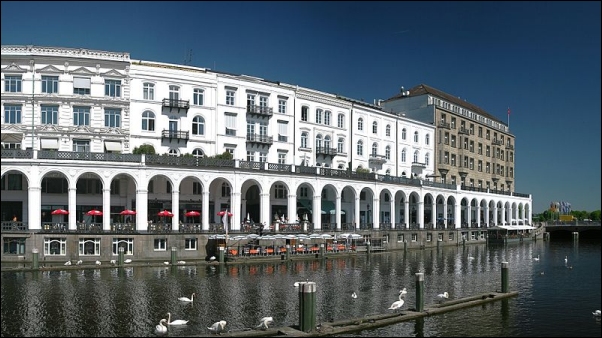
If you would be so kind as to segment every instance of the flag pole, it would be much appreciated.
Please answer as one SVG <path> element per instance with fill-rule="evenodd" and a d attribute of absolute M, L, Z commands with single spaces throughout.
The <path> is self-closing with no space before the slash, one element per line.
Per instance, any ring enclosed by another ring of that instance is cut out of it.
<path fill-rule="evenodd" d="M 507 124 L 509 130 L 509 121 L 510 113 L 510 109 L 508 106 L 507 115 Z"/>

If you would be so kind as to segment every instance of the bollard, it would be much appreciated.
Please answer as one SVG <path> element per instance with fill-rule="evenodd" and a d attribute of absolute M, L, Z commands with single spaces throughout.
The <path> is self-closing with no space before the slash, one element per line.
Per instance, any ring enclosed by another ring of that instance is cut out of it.
<path fill-rule="evenodd" d="M 321 244 L 320 245 L 320 257 L 323 258 L 325 257 L 325 250 L 326 252 L 325 247 L 323 243 Z"/>
<path fill-rule="evenodd" d="M 416 294 L 416 311 L 421 312 L 423 311 L 424 307 L 424 273 L 417 273 L 415 274 Z"/>
<path fill-rule="evenodd" d="M 286 256 L 286 260 L 289 260 L 291 248 L 291 245 L 290 244 L 286 244 L 286 250 L 285 254 Z"/>
<path fill-rule="evenodd" d="M 403 243 L 404 245 L 404 251 L 407 251 L 407 242 L 405 239 Z"/>
<path fill-rule="evenodd" d="M 176 265 L 177 261 L 176 262 L 177 256 L 177 248 L 175 247 L 171 247 L 171 266 Z"/>
<path fill-rule="evenodd" d="M 367 250 L 366 250 L 369 255 L 371 252 L 371 245 L 370 241 L 367 241 L 366 244 Z"/>
<path fill-rule="evenodd" d="M 32 261 L 32 268 L 34 269 L 38 269 L 39 267 L 39 260 L 38 262 L 39 256 L 39 251 L 37 248 L 33 248 L 32 251 L 32 256 L 33 254 Z"/>
<path fill-rule="evenodd" d="M 122 247 L 119 247 L 118 252 L 118 264 L 119 266 L 123 266 L 124 262 L 124 250 L 126 250 Z"/>
<path fill-rule="evenodd" d="M 219 249 L 218 257 L 219 263 L 224 263 L 225 249 L 224 247 L 220 246 Z"/>
<path fill-rule="evenodd" d="M 298 287 L 299 297 L 299 329 L 304 332 L 309 332 L 313 330 L 315 326 L 316 308 L 316 284 L 313 282 L 300 282 Z"/>
<path fill-rule="evenodd" d="M 509 277 L 508 279 L 508 262 L 502 262 L 502 293 L 506 293 L 510 292 L 508 290 Z"/>
<path fill-rule="evenodd" d="M 573 241 L 574 240 L 578 240 L 579 238 L 579 232 L 572 232 Z"/>

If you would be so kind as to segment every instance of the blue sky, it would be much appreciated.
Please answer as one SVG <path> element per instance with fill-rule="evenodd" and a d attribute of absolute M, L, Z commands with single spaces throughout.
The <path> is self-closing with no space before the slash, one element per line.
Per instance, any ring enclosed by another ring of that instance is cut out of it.
<path fill-rule="evenodd" d="M 3 45 L 12 44 L 84 48 L 130 53 L 132 58 L 182 64 L 192 49 L 191 65 L 239 74 L 245 74 L 302 86 L 366 101 L 391 98 L 403 86 L 407 89 L 423 83 L 466 100 L 507 122 L 507 108 L 511 108 L 510 130 L 516 137 L 515 191 L 533 194 L 534 212 L 542 212 L 553 201 L 567 201 L 576 210 L 601 210 L 601 29 L 600 2 L 429 2 L 176 2 L 51 2 L 2 1 L 1 39 Z"/>

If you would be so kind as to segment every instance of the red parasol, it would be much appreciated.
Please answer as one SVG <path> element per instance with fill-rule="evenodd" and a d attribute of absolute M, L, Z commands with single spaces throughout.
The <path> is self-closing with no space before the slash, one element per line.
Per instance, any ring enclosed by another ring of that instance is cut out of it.
<path fill-rule="evenodd" d="M 95 216 L 99 216 L 103 215 L 102 211 L 94 209 L 90 210 L 86 213 L 86 215 Z"/>
<path fill-rule="evenodd" d="M 171 212 L 167 210 L 159 211 L 157 215 L 163 217 L 171 217 L 175 216 Z"/>
<path fill-rule="evenodd" d="M 227 212 L 225 211 L 220 211 L 216 214 L 219 216 L 225 216 L 223 215 Z M 229 217 L 233 216 L 233 213 L 229 212 L 228 211 L 228 215 Z"/>
<path fill-rule="evenodd" d="M 57 209 L 51 212 L 52 215 L 65 215 L 69 214 L 69 211 L 68 211 L 64 209 Z"/>
<path fill-rule="evenodd" d="M 196 211 L 189 211 L 185 213 L 185 216 L 188 217 L 193 217 L 200 216 L 200 212 Z"/>
<path fill-rule="evenodd" d="M 121 211 L 120 214 L 123 215 L 136 215 L 137 212 L 133 210 L 126 209 L 126 210 Z"/>

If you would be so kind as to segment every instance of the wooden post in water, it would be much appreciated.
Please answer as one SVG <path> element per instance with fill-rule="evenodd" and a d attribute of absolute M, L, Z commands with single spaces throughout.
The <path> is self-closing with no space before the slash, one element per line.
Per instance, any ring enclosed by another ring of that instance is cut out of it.
<path fill-rule="evenodd" d="M 366 242 L 367 252 L 369 255 L 371 252 L 371 243 L 372 242 L 368 241 Z"/>
<path fill-rule="evenodd" d="M 221 246 L 217 249 L 219 250 L 218 256 L 218 260 L 220 263 L 224 263 L 225 252 L 225 248 Z"/>
<path fill-rule="evenodd" d="M 285 257 L 288 262 L 290 256 L 291 246 L 290 244 L 286 244 L 286 248 Z"/>
<path fill-rule="evenodd" d="M 118 252 L 118 264 L 119 266 L 123 266 L 124 262 L 124 250 L 126 250 L 122 247 L 119 247 Z"/>
<path fill-rule="evenodd" d="M 32 251 L 32 268 L 34 269 L 38 269 L 39 267 L 39 251 L 37 248 L 33 248 Z"/>
<path fill-rule="evenodd" d="M 579 238 L 579 232 L 575 232 L 577 231 L 573 232 L 572 231 L 572 236 L 573 240 L 578 240 Z"/>
<path fill-rule="evenodd" d="M 177 257 L 176 255 L 177 253 L 177 248 L 175 247 L 171 247 L 171 266 L 176 265 L 176 261 Z"/>
<path fill-rule="evenodd" d="M 416 311 L 418 312 L 422 312 L 424 308 L 424 273 L 417 273 L 415 274 L 416 294 Z"/>
<path fill-rule="evenodd" d="M 508 262 L 502 262 L 502 293 L 508 293 L 509 291 L 509 279 Z"/>
<path fill-rule="evenodd" d="M 298 292 L 299 294 L 299 330 L 305 332 L 309 332 L 313 330 L 315 326 L 316 310 L 316 284 L 313 282 L 299 282 Z"/>
<path fill-rule="evenodd" d="M 325 256 L 326 249 L 324 244 L 322 244 L 324 243 L 320 244 L 320 257 L 322 258 L 326 257 Z"/>

